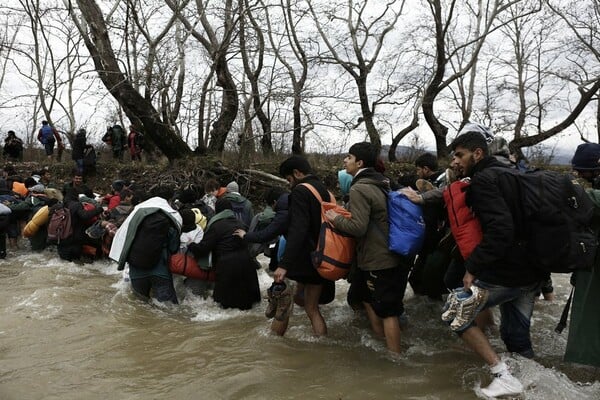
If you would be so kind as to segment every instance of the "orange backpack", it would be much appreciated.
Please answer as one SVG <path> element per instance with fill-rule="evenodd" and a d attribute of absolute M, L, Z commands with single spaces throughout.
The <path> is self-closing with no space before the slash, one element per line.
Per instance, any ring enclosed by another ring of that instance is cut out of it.
<path fill-rule="evenodd" d="M 342 207 L 336 204 L 334 195 L 329 192 L 330 198 L 330 202 L 324 202 L 317 190 L 312 185 L 306 184 L 301 184 L 311 191 L 321 205 L 321 226 L 316 250 L 311 253 L 312 262 L 317 271 L 323 278 L 334 281 L 345 278 L 348 274 L 353 262 L 355 254 L 355 238 L 338 230 L 329 222 L 325 216 L 327 210 L 332 209 L 346 218 L 351 218 L 351 213 Z"/>

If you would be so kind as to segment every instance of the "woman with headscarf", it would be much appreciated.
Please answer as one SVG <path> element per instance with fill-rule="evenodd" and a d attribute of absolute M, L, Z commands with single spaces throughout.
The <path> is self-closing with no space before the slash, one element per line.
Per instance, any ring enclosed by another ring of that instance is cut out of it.
<path fill-rule="evenodd" d="M 237 229 L 244 229 L 244 224 L 236 218 L 229 200 L 222 198 L 216 201 L 215 208 L 216 214 L 209 222 L 200 243 L 191 243 L 188 248 L 197 260 L 212 251 L 212 261 L 216 274 L 216 280 L 212 298 L 224 308 L 237 308 L 243 310 L 250 309 L 255 303 L 260 302 L 261 298 L 256 270 L 246 244 L 240 237 L 233 234 Z"/>

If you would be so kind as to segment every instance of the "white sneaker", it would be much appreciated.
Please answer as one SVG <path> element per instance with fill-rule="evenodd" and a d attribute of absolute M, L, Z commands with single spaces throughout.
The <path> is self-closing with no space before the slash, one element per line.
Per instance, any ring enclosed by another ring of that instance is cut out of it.
<path fill-rule="evenodd" d="M 524 390 L 523 386 L 519 380 L 509 373 L 507 372 L 500 374 L 496 374 L 495 377 L 489 386 L 480 390 L 485 396 L 490 397 L 496 397 L 510 395 L 515 395 L 520 393 Z"/>

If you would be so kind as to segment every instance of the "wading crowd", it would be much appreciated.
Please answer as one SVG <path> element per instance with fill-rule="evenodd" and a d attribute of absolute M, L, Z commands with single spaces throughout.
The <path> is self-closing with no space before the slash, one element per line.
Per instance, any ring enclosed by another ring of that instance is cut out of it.
<path fill-rule="evenodd" d="M 382 338 L 391 352 L 402 352 L 402 329 L 407 320 L 402 301 L 408 284 L 415 293 L 440 301 L 440 324 L 445 324 L 489 366 L 493 380 L 480 391 L 489 398 L 523 393 L 524 387 L 490 343 L 488 327 L 496 324 L 490 309 L 499 307 L 499 332 L 508 352 L 532 359 L 535 355 L 529 329 L 536 298 L 553 299 L 551 272 L 570 272 L 574 287 L 565 360 L 600 367 L 600 267 L 595 255 L 600 229 L 600 144 L 580 144 L 572 158 L 572 169 L 586 184 L 586 189 L 556 173 L 543 175 L 511 157 L 506 141 L 493 135 L 488 128 L 478 124 L 466 124 L 451 144 L 451 165 L 440 170 L 436 157 L 428 153 L 417 157 L 415 178 L 387 176 L 377 148 L 367 141 L 353 144 L 349 149 L 338 177 L 342 198 L 335 200 L 327 186 L 316 176 L 306 158 L 294 154 L 279 165 L 279 174 L 288 181 L 290 191 L 275 187 L 266 194 L 266 207 L 258 214 L 235 182 L 189 182 L 203 185 L 204 193 L 157 184 L 147 189 L 123 178 L 113 181 L 109 194 L 97 195 L 83 182 L 84 170 L 96 162 L 86 162 L 85 130 L 80 130 L 72 181 L 60 186 L 53 183 L 50 166 L 34 172 L 28 177 L 18 177 L 11 165 L 5 166 L 0 184 L 0 258 L 7 257 L 7 244 L 14 249 L 20 236 L 28 238 L 32 252 L 54 244 L 61 259 L 83 264 L 106 256 L 115 261 L 136 294 L 142 298 L 178 304 L 172 274 L 185 275 L 184 284 L 197 296 L 211 297 L 224 308 L 250 309 L 261 301 L 256 256 L 262 253 L 269 257 L 273 283 L 265 294 L 269 303 L 265 313 L 275 334 L 285 335 L 294 306 L 303 308 L 316 336 L 327 335 L 327 324 L 320 309 L 335 299 L 335 281 L 315 267 L 324 264 L 345 264 L 326 257 L 324 238 L 327 233 L 353 242 L 345 277 L 350 283 L 346 300 L 350 307 L 365 314 L 375 335 Z M 564 226 L 556 228 L 548 222 L 540 229 L 528 210 L 530 186 L 536 186 L 541 201 L 565 194 L 566 205 L 555 204 Z M 105 140 L 117 150 L 113 156 L 119 160 L 128 141 L 133 161 L 140 159 L 142 135 L 131 129 L 129 139 L 119 126 L 110 128 Z M 402 254 L 390 249 L 395 222 L 422 228 L 417 250 Z M 392 213 L 389 199 L 392 192 L 399 192 L 406 203 L 416 205 L 422 219 L 416 223 Z M 46 122 L 38 135 L 50 159 L 59 136 Z M 17 161 L 23 158 L 14 134 L 11 130 L 5 142 L 4 154 Z M 552 235 L 542 243 L 534 243 L 539 231 Z M 577 220 L 586 208 L 590 208 L 583 221 Z M 534 181 L 526 176 L 545 177 Z"/>

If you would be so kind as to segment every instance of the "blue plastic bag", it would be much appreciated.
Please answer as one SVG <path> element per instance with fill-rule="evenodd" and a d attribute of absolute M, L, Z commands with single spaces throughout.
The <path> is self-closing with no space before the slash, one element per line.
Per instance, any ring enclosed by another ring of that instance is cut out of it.
<path fill-rule="evenodd" d="M 421 206 L 412 202 L 403 194 L 396 191 L 388 192 L 388 197 L 387 201 L 388 205 L 389 239 L 389 250 L 405 256 L 414 256 L 420 251 L 423 245 L 425 237 L 425 223 Z"/>

